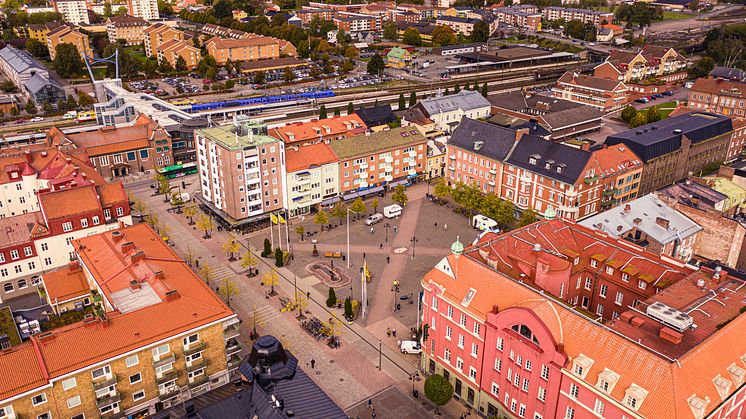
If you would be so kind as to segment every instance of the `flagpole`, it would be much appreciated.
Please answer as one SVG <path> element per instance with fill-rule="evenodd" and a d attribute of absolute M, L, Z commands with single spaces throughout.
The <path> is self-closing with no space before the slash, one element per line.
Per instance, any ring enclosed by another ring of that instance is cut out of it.
<path fill-rule="evenodd" d="M 271 212 L 270 214 L 270 230 L 271 242 L 272 252 L 275 249 L 273 235 L 273 229 L 272 225 L 273 223 L 272 216 L 273 216 Z"/>
<path fill-rule="evenodd" d="M 361 290 L 362 318 L 365 318 L 366 314 L 367 304 L 367 291 L 366 274 L 365 272 L 367 268 L 367 260 L 364 259 L 364 268 L 361 274 Z"/>
<path fill-rule="evenodd" d="M 279 218 L 277 218 L 278 234 L 278 245 L 280 249 L 281 251 L 282 249 L 282 242 L 281 227 L 281 223 L 279 222 Z"/>
<path fill-rule="evenodd" d="M 288 252 L 290 252 L 290 248 L 289 239 L 290 235 L 289 234 L 289 214 L 287 209 L 285 209 L 286 213 L 285 219 L 286 233 L 286 240 Z"/>

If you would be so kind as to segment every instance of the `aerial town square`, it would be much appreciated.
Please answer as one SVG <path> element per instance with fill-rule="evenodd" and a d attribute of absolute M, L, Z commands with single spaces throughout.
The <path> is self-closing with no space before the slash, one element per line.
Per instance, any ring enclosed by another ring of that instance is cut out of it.
<path fill-rule="evenodd" d="M 0 10 L 0 419 L 181 418 L 224 419 L 522 418 L 529 419 L 746 419 L 746 7 L 743 0 L 438 0 L 365 1 L 335 0 L 4 0 Z"/>

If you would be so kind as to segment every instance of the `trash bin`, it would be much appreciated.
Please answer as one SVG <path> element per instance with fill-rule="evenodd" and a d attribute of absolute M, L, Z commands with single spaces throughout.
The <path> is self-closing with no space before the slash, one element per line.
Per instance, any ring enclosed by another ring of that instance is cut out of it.
<path fill-rule="evenodd" d="M 419 394 L 418 390 L 416 389 L 414 389 L 413 392 L 413 396 L 416 400 L 418 398 Z"/>
<path fill-rule="evenodd" d="M 343 254 L 342 256 L 342 260 L 345 261 L 346 261 L 346 255 Z"/>

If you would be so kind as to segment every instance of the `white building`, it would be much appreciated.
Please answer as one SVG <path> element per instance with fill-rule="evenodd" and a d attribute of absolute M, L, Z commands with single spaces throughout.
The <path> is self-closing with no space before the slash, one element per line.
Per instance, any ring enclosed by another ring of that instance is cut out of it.
<path fill-rule="evenodd" d="M 127 0 L 127 7 L 128 11 L 131 16 L 138 17 L 142 18 L 146 20 L 152 20 L 159 19 L 160 17 L 158 9 L 157 0 Z"/>
<path fill-rule="evenodd" d="M 433 121 L 437 130 L 449 133 L 458 125 L 463 117 L 474 119 L 487 118 L 490 114 L 491 106 L 490 102 L 486 99 L 477 91 L 462 90 L 457 93 L 445 96 L 438 96 L 422 100 L 415 105 L 415 108 L 419 108 L 429 119 Z"/>
<path fill-rule="evenodd" d="M 20 91 L 25 91 L 24 86 L 32 77 L 38 74 L 47 77 L 49 76 L 47 68 L 26 52 L 11 46 L 7 46 L 0 51 L 0 71 L 19 88 Z"/>
<path fill-rule="evenodd" d="M 325 142 L 315 144 L 301 145 L 290 145 L 285 149 L 286 161 L 286 173 L 287 206 L 290 216 L 295 216 L 309 213 L 312 207 L 338 195 L 339 175 L 339 165 L 337 156 Z"/>
<path fill-rule="evenodd" d="M 55 10 L 62 15 L 64 21 L 78 25 L 83 24 L 90 24 L 89 12 L 86 0 L 56 0 L 54 3 Z"/>

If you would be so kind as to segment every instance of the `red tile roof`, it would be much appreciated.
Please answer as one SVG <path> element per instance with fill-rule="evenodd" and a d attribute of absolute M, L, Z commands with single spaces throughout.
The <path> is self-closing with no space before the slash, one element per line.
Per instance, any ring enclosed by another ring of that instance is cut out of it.
<path fill-rule="evenodd" d="M 74 215 L 83 214 L 100 211 L 102 210 L 99 198 L 93 185 L 67 189 L 63 189 L 58 191 L 39 193 L 39 199 L 40 207 L 47 220 L 69 218 Z"/>
<path fill-rule="evenodd" d="M 90 289 L 84 273 L 76 264 L 74 267 L 67 267 L 63 269 L 43 274 L 42 277 L 46 293 L 51 304 L 60 303 L 76 298 L 83 297 L 90 294 Z"/>
<path fill-rule="evenodd" d="M 166 140 L 170 138 L 168 134 L 158 123 L 144 115 L 140 115 L 134 125 L 119 127 L 105 127 L 94 131 L 69 134 L 63 134 L 58 130 L 52 129 L 48 134 L 49 141 L 53 144 L 70 144 L 76 148 L 84 150 L 92 157 L 127 151 L 132 151 L 150 147 L 150 141 Z"/>
<path fill-rule="evenodd" d="M 289 173 L 312 167 L 316 167 L 337 161 L 339 160 L 336 155 L 328 145 L 324 143 L 317 143 L 300 146 L 289 146 L 285 149 L 286 163 L 286 171 Z"/>
<path fill-rule="evenodd" d="M 38 388 L 47 384 L 47 377 L 40 363 L 33 345 L 27 344 L 12 348 L 0 354 L 0 372 L 2 370 L 3 378 L 0 382 L 0 400 L 2 400 Z"/>
<path fill-rule="evenodd" d="M 690 90 L 692 92 L 700 92 L 712 94 L 726 94 L 728 95 L 742 98 L 746 96 L 746 83 L 725 80 L 717 78 L 700 78 L 695 81 Z"/>
<path fill-rule="evenodd" d="M 288 143 L 307 141 L 317 141 L 321 137 L 335 137 L 341 135 L 355 135 L 363 133 L 367 127 L 360 117 L 355 114 L 343 116 L 335 116 L 330 118 L 305 122 L 297 122 L 269 130 L 269 135 L 273 137 Z"/>

